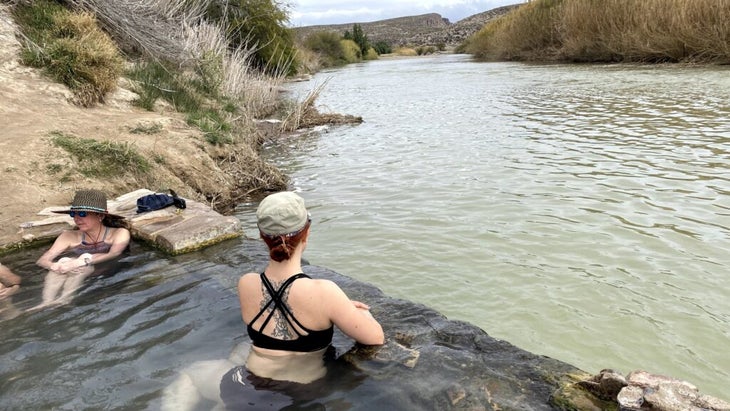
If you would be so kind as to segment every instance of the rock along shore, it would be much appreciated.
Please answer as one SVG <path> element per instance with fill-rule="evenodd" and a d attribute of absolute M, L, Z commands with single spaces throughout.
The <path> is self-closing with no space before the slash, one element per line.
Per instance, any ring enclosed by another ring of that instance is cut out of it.
<path fill-rule="evenodd" d="M 173 255 L 191 252 L 233 238 L 244 235 L 240 220 L 234 216 L 223 216 L 204 204 L 185 198 L 186 208 L 182 209 L 171 206 L 158 210 L 137 213 L 137 200 L 143 196 L 156 193 L 147 189 L 138 189 L 108 201 L 108 212 L 124 217 L 135 240 L 142 241 Z M 40 211 L 38 219 L 21 223 L 11 246 L 22 247 L 38 242 L 48 242 L 54 240 L 63 230 L 75 228 L 72 217 L 53 213 L 68 208 L 60 205 L 46 208 Z"/>
<path fill-rule="evenodd" d="M 496 339 L 472 324 L 448 319 L 433 309 L 405 300 L 388 297 L 375 286 L 352 279 L 322 267 L 307 265 L 303 270 L 312 277 L 329 279 L 338 283 L 352 299 L 369 302 L 373 315 L 382 323 L 388 342 L 382 347 L 351 347 L 351 341 L 337 332 L 334 344 L 344 359 L 367 373 L 377 387 L 352 387 L 354 398 L 371 395 L 370 409 L 477 410 L 558 410 L 584 411 L 590 410 L 659 411 L 730 411 L 730 403 L 700 393 L 695 386 L 687 382 L 641 370 L 632 371 L 626 377 L 612 370 L 603 370 L 594 375 L 553 358 L 533 354 L 504 341 Z M 266 254 L 261 245 L 256 258 L 266 262 Z"/>

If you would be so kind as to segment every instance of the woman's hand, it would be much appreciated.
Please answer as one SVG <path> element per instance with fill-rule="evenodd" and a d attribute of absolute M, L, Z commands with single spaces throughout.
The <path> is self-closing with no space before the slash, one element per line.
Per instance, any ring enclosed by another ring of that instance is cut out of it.
<path fill-rule="evenodd" d="M 0 299 L 2 299 L 16 293 L 19 290 L 20 286 L 16 284 L 16 285 L 9 286 L 7 287 L 1 284 L 0 285 Z"/>
<path fill-rule="evenodd" d="M 83 267 L 87 266 L 86 259 L 89 255 L 85 254 L 75 259 L 67 258 L 63 258 L 56 262 L 52 263 L 50 269 L 53 271 L 63 274 L 70 272 Z"/>
<path fill-rule="evenodd" d="M 370 308 L 368 305 L 362 302 L 354 300 L 351 300 L 351 301 L 355 307 L 356 308 L 360 309 L 369 310 Z"/>

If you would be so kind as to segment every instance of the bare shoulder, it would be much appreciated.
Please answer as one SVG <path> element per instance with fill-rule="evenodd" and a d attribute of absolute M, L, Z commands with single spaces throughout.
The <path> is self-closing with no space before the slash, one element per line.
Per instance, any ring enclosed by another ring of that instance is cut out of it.
<path fill-rule="evenodd" d="M 59 241 L 68 244 L 77 244 L 81 242 L 81 235 L 82 235 L 81 231 L 74 229 L 65 230 L 58 236 L 57 241 Z"/>
<path fill-rule="evenodd" d="M 239 279 L 239 287 L 244 286 L 248 284 L 252 284 L 254 282 L 258 281 L 259 275 L 259 273 L 251 272 L 242 275 Z"/>
<path fill-rule="evenodd" d="M 332 297 L 339 296 L 343 296 L 344 292 L 336 283 L 330 280 L 324 279 L 312 279 L 311 283 L 313 287 L 320 292 L 322 296 Z"/>
<path fill-rule="evenodd" d="M 130 236 L 130 231 L 126 228 L 122 227 L 118 227 L 116 228 L 112 228 L 112 236 L 116 238 L 125 238 Z"/>
<path fill-rule="evenodd" d="M 75 228 L 71 228 L 73 229 L 69 229 L 63 230 L 59 236 L 64 238 L 69 237 L 80 237 L 82 233 L 81 231 Z"/>

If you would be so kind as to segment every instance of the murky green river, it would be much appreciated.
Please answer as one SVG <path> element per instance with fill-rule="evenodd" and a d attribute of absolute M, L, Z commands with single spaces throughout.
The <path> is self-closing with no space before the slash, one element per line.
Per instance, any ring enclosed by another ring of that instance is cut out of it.
<path fill-rule="evenodd" d="M 363 116 L 363 125 L 339 127 L 267 147 L 267 156 L 292 176 L 292 184 L 306 198 L 314 216 L 313 236 L 307 254 L 312 262 L 381 287 L 388 294 L 424 303 L 453 318 L 472 322 L 491 334 L 528 350 L 566 361 L 592 373 L 609 366 L 625 373 L 638 368 L 690 380 L 704 392 L 730 398 L 730 174 L 730 68 L 608 65 L 535 65 L 512 63 L 473 63 L 465 55 L 377 61 L 318 74 L 313 80 L 289 86 L 296 97 L 328 81 L 318 100 L 320 110 Z M 243 206 L 243 218 L 250 218 L 252 207 Z"/>

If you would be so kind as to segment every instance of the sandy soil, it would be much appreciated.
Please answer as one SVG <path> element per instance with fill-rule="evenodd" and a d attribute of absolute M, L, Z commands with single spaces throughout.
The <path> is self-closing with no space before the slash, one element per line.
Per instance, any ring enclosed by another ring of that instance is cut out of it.
<path fill-rule="evenodd" d="M 174 187 L 180 195 L 204 202 L 196 192 L 205 192 L 205 186 L 220 187 L 230 183 L 211 157 L 201 148 L 199 132 L 187 126 L 183 118 L 171 110 L 146 111 L 133 107 L 130 103 L 136 96 L 122 85 L 107 101 L 104 105 L 89 109 L 76 106 L 69 101 L 72 95 L 66 87 L 46 80 L 38 70 L 23 66 L 18 62 L 20 45 L 16 38 L 17 28 L 8 13 L 7 6 L 0 4 L 0 248 L 22 241 L 21 223 L 38 219 L 36 213 L 49 206 L 68 205 L 78 188 L 95 188 L 103 190 L 111 197 L 141 188 L 159 191 Z M 163 159 L 143 181 L 121 177 L 103 181 L 88 178 L 75 171 L 74 161 L 65 151 L 52 145 L 49 138 L 53 131 L 79 137 L 130 143 L 140 152 Z M 130 132 L 135 128 L 151 125 L 160 126 L 162 130 L 152 135 Z"/>

